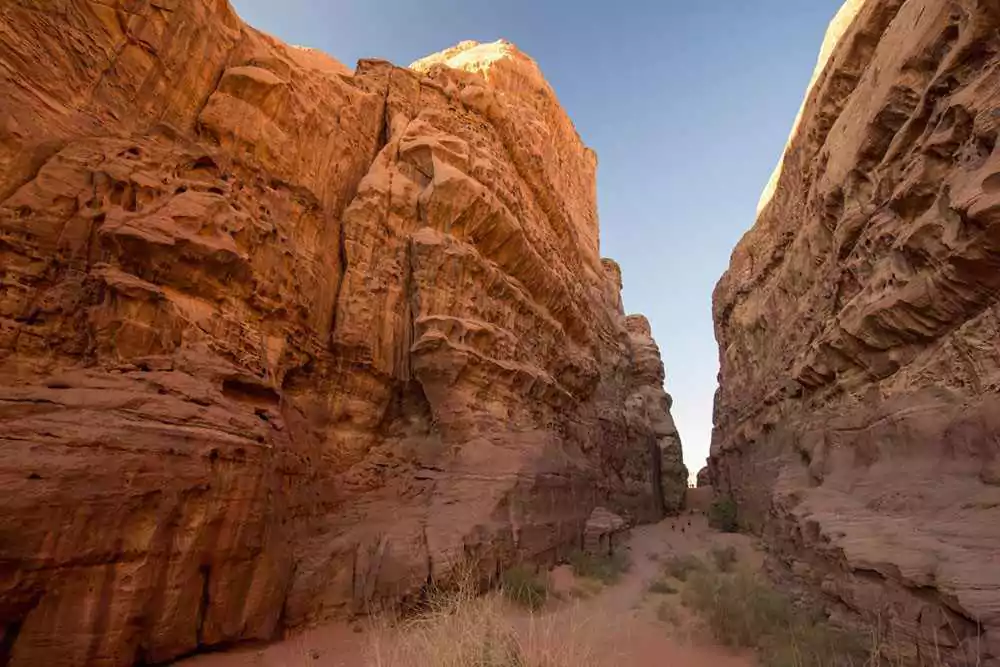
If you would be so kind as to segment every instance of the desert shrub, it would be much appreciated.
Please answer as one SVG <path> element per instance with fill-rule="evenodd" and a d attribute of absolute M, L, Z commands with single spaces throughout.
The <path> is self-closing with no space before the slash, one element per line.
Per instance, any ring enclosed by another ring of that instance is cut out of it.
<path fill-rule="evenodd" d="M 424 613 L 399 621 L 375 619 L 376 628 L 370 634 L 367 665 L 374 667 L 595 667 L 591 637 L 593 633 L 585 624 L 558 623 L 551 617 L 539 615 L 524 617 L 512 616 L 502 594 L 498 591 L 479 596 L 473 586 L 445 594 L 434 593 Z"/>
<path fill-rule="evenodd" d="M 735 502 L 730 496 L 724 496 L 715 500 L 709 509 L 708 516 L 708 522 L 711 527 L 724 532 L 737 532 L 738 528 L 737 513 L 737 507 Z"/>
<path fill-rule="evenodd" d="M 696 556 L 692 555 L 685 555 L 681 556 L 673 556 L 666 561 L 664 565 L 664 571 L 666 575 L 680 581 L 686 581 L 691 573 L 704 570 L 705 566 L 704 562 Z"/>
<path fill-rule="evenodd" d="M 715 547 L 711 550 L 710 554 L 716 567 L 720 572 L 727 573 L 732 571 L 738 559 L 738 554 L 735 547 L 731 545 L 724 547 Z"/>
<path fill-rule="evenodd" d="M 727 576 L 703 568 L 690 576 L 682 596 L 683 603 L 702 614 L 718 640 L 727 645 L 742 647 L 756 646 L 759 639 L 769 634 L 792 618 L 791 607 L 787 600 L 773 589 L 761 583 L 755 576 L 745 573 Z"/>
<path fill-rule="evenodd" d="M 682 621 L 678 610 L 674 603 L 664 600 L 657 608 L 657 618 L 662 622 L 672 625 L 677 625 Z"/>
<path fill-rule="evenodd" d="M 650 593 L 661 594 L 675 594 L 679 591 L 674 586 L 664 579 L 656 579 L 649 585 L 648 590 Z"/>
<path fill-rule="evenodd" d="M 569 597 L 576 599 L 588 599 L 600 593 L 602 589 L 602 584 L 598 581 L 586 579 L 581 579 L 569 592 Z"/>
<path fill-rule="evenodd" d="M 597 580 L 605 584 L 612 584 L 617 582 L 625 572 L 630 569 L 631 563 L 626 553 L 621 550 L 610 555 L 596 555 L 577 550 L 570 555 L 569 561 L 576 576 Z"/>
<path fill-rule="evenodd" d="M 541 608 L 545 603 L 549 595 L 548 585 L 544 577 L 525 565 L 517 565 L 506 570 L 501 576 L 501 590 L 508 599 L 519 605 L 533 610 Z"/>
<path fill-rule="evenodd" d="M 757 649 L 764 667 L 843 667 L 863 664 L 865 659 L 864 643 L 856 637 L 832 627 L 822 619 L 795 607 L 789 598 L 777 590 L 761 577 L 747 572 L 729 574 L 708 570 L 702 570 L 692 574 L 682 594 L 682 603 L 696 611 L 706 622 L 716 640 L 730 646 Z"/>

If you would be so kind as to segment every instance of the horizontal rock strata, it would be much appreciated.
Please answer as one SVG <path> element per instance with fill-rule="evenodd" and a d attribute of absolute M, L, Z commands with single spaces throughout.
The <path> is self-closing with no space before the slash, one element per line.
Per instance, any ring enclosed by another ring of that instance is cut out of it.
<path fill-rule="evenodd" d="M 939 654 L 951 664 L 1000 664 L 1000 155 L 995 147 L 1000 118 L 1000 7 L 994 2 L 917 0 L 850 1 L 835 21 L 797 125 L 752 230 L 741 240 L 715 293 L 714 310 L 722 363 L 710 467 L 712 484 L 737 498 L 743 523 L 759 530 L 796 573 L 845 607 L 891 627 L 894 650 L 915 663 Z"/>
<path fill-rule="evenodd" d="M 487 575 L 520 560 L 547 561 L 582 543 L 584 526 L 594 507 L 603 506 L 632 522 L 655 519 L 680 507 L 685 477 L 659 356 L 645 320 L 622 313 L 620 269 L 599 255 L 594 153 L 585 147 L 534 62 L 508 44 L 464 44 L 403 69 L 382 61 L 362 61 L 354 72 L 319 52 L 289 47 L 244 25 L 223 0 L 14 0 L 0 8 L 0 497 L 0 662 L 12 665 L 121 665 L 161 663 L 200 649 L 275 636 L 280 630 L 414 596 L 470 562 Z"/>

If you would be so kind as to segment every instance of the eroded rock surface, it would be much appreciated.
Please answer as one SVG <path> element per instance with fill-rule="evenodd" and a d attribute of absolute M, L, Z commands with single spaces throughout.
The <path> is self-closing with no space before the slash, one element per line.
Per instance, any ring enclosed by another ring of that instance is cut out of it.
<path fill-rule="evenodd" d="M 834 24 L 796 128 L 754 226 L 734 251 L 731 266 L 716 289 L 714 307 L 721 362 L 711 463 L 711 482 L 737 497 L 742 522 L 760 530 L 801 577 L 823 588 L 830 598 L 892 626 L 895 648 L 914 661 L 940 654 L 951 664 L 1000 664 L 1000 154 L 995 148 L 1000 116 L 1000 4 L 973 0 L 870 0 L 849 2 Z"/>
<path fill-rule="evenodd" d="M 603 507 L 597 507 L 592 512 L 585 525 L 583 547 L 584 551 L 590 554 L 598 556 L 607 556 L 613 552 L 623 538 L 623 533 L 628 529 L 625 520 L 621 517 Z"/>
<path fill-rule="evenodd" d="M 364 60 L 354 73 L 318 52 L 288 47 L 243 25 L 224 0 L 13 1 L 0 8 L 0 482 L 0 659 L 11 665 L 120 665 L 160 663 L 202 648 L 271 637 L 283 629 L 413 595 L 467 561 L 489 573 L 521 559 L 545 560 L 582 543 L 584 524 L 598 504 L 633 522 L 655 519 L 680 507 L 685 476 L 658 353 L 644 319 L 624 317 L 619 268 L 599 255 L 594 155 L 581 141 L 534 62 L 508 44 L 463 44 L 406 68 Z"/>

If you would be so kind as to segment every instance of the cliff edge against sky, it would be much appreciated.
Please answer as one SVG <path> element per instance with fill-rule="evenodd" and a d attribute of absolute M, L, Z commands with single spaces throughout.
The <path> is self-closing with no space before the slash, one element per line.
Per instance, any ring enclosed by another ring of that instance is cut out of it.
<path fill-rule="evenodd" d="M 580 544 L 587 516 L 600 505 L 636 522 L 656 519 L 681 506 L 686 478 L 659 355 L 645 318 L 622 313 L 620 269 L 599 255 L 594 153 L 585 147 L 533 61 L 509 44 L 464 43 L 405 69 L 377 60 L 362 61 L 354 72 L 319 52 L 290 47 L 245 26 L 224 0 L 96 2 L 9 3 L 0 14 L 0 427 L 0 651 L 9 665 L 124 665 L 166 662 L 182 654 L 244 640 L 270 638 L 281 629 L 413 597 L 460 565 L 472 562 L 486 577 L 521 560 L 549 561 Z"/>
<path fill-rule="evenodd" d="M 940 655 L 957 664 L 997 664 L 1000 659 L 1000 156 L 995 147 L 1000 120 L 1000 7 L 994 1 L 869 0 L 849 3 L 834 24 L 806 102 L 754 226 L 740 242 L 713 298 L 721 367 L 709 477 L 718 489 L 737 498 L 742 523 L 758 530 L 796 575 L 848 609 L 888 623 L 898 634 L 892 639 L 911 660 Z"/>

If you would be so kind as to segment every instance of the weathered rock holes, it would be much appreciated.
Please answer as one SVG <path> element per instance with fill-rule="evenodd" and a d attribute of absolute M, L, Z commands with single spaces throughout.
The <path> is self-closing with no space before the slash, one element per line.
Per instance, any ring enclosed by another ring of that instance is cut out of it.
<path fill-rule="evenodd" d="M 824 227 L 830 232 L 834 231 L 843 215 L 845 207 L 845 195 L 843 189 L 837 188 L 827 196 L 824 202 L 822 213 Z M 818 256 L 817 259 L 822 259 Z"/>
<path fill-rule="evenodd" d="M 929 54 L 929 58 L 931 66 L 936 69 L 950 51 L 959 37 L 961 32 L 958 22 L 961 17 L 952 15 L 951 19 L 952 21 L 944 30 Z"/>
<path fill-rule="evenodd" d="M 110 200 L 113 205 L 120 207 L 129 212 L 137 212 L 138 208 L 138 203 L 135 190 L 129 184 L 119 181 L 114 184 L 110 196 Z"/>
<path fill-rule="evenodd" d="M 982 186 L 983 191 L 990 194 L 1000 191 L 1000 173 L 995 173 L 983 179 Z"/>
<path fill-rule="evenodd" d="M 223 381 L 222 389 L 223 395 L 232 400 L 261 405 L 278 405 L 280 401 L 280 396 L 273 388 L 260 384 L 232 378 Z"/>
<path fill-rule="evenodd" d="M 992 130 L 994 131 L 985 134 L 979 135 L 976 140 L 976 146 L 980 155 L 984 157 L 988 157 L 992 155 L 995 149 L 997 134 L 997 130 Z"/>
<path fill-rule="evenodd" d="M 181 170 L 180 176 L 186 179 L 205 182 L 208 181 L 225 180 L 221 167 L 211 156 L 204 155 L 195 159 L 185 168 Z"/>
<path fill-rule="evenodd" d="M 889 208 L 901 218 L 908 221 L 914 220 L 930 209 L 933 205 L 937 198 L 937 193 L 933 192 L 918 192 L 907 193 L 890 201 Z"/>

